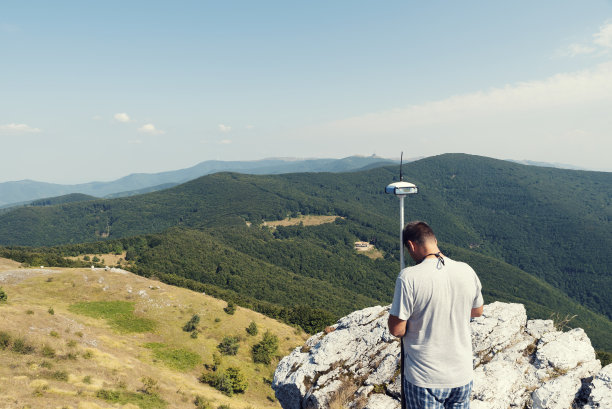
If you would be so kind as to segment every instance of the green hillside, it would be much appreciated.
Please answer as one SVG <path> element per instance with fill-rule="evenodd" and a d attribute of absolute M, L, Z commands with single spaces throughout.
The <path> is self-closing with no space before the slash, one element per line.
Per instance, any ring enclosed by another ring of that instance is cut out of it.
<path fill-rule="evenodd" d="M 197 408 L 266 409 L 281 408 L 270 386 L 277 360 L 306 341 L 307 336 L 294 328 L 247 309 L 236 307 L 229 315 L 226 302 L 201 293 L 168 285 L 124 271 L 84 268 L 29 268 L 0 257 L 0 276 L 3 293 L 8 297 L 0 305 L 0 377 L 2 381 L 0 396 L 3 408 L 63 408 L 96 409 L 104 408 L 145 409 L 190 409 Z M 239 368 L 244 388 L 231 390 L 225 385 L 212 385 L 202 381 L 203 376 L 217 377 L 229 374 L 231 368 Z M 251 351 L 265 339 L 266 333 L 276 341 L 277 348 L 269 353 L 270 363 L 257 361 Z M 230 353 L 219 348 L 226 338 L 232 339 L 235 350 Z M 186 322 L 193 322 L 190 328 L 185 329 Z"/>
<path fill-rule="evenodd" d="M 312 173 L 260 176 L 223 173 L 207 176 L 167 190 L 128 198 L 19 209 L 0 216 L 0 244 L 36 246 L 101 241 L 87 246 L 70 246 L 52 250 L 67 255 L 91 252 L 91 246 L 121 247 L 143 274 L 161 273 L 182 276 L 275 305 L 314 305 L 339 314 L 373 303 L 388 303 L 397 273 L 398 200 L 382 193 L 384 186 L 397 178 L 397 166 L 344 174 Z M 534 167 L 470 155 L 447 154 L 404 165 L 406 179 L 419 185 L 419 194 L 407 199 L 407 219 L 422 219 L 432 223 L 445 250 L 473 264 L 482 278 L 488 298 L 524 302 L 532 315 L 544 317 L 554 311 L 580 315 L 573 324 L 592 329 L 589 333 L 600 347 L 612 350 L 605 338 L 610 332 L 612 278 L 608 250 L 612 245 L 612 174 Z M 262 222 L 299 214 L 341 215 L 335 223 L 314 226 L 280 226 L 274 229 L 261 226 Z M 373 242 L 385 257 L 374 260 L 353 251 L 354 241 Z M 578 306 L 577 302 L 609 319 Z M 137 239 L 127 237 L 158 233 Z"/>

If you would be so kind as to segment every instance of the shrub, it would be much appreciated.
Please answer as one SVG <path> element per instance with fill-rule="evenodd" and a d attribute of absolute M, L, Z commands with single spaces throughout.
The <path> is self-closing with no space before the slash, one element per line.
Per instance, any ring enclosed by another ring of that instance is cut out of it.
<path fill-rule="evenodd" d="M 191 332 L 196 330 L 198 325 L 200 321 L 200 318 L 198 314 L 194 314 L 191 318 L 183 327 L 183 331 L 187 332 Z"/>
<path fill-rule="evenodd" d="M 258 329 L 257 325 L 253 320 L 246 329 L 246 331 L 249 335 L 254 336 L 258 334 Z"/>
<path fill-rule="evenodd" d="M 190 337 L 194 339 L 197 339 L 198 337 L 198 333 L 197 331 L 193 331 L 192 333 L 191 331 Z"/>
<path fill-rule="evenodd" d="M 253 361 L 257 363 L 270 364 L 273 357 L 278 351 L 278 337 L 267 330 L 261 341 L 253 346 L 251 351 L 253 359 Z"/>
<path fill-rule="evenodd" d="M 231 367 L 224 371 L 209 373 L 204 373 L 200 378 L 200 382 L 208 384 L 229 396 L 231 396 L 235 393 L 242 393 L 247 389 L 248 385 L 246 378 L 242 373 L 238 367 Z"/>
<path fill-rule="evenodd" d="M 49 307 L 48 312 L 50 315 L 54 315 L 54 311 L 53 307 Z"/>
<path fill-rule="evenodd" d="M 30 354 L 34 352 L 34 348 L 32 345 L 28 344 L 26 340 L 23 338 L 16 338 L 13 344 L 12 350 L 17 353 L 24 354 Z"/>
<path fill-rule="evenodd" d="M 195 397 L 194 402 L 196 409 L 212 409 L 212 407 L 210 403 L 204 398 L 203 397 L 198 395 L 198 396 Z"/>
<path fill-rule="evenodd" d="M 230 301 L 224 309 L 224 310 L 227 314 L 232 315 L 235 313 L 236 309 L 236 307 L 234 303 Z"/>
<path fill-rule="evenodd" d="M 41 353 L 43 357 L 50 358 L 54 358 L 56 355 L 55 351 L 52 347 L 48 345 L 44 345 L 41 350 Z"/>
<path fill-rule="evenodd" d="M 236 336 L 225 336 L 222 341 L 217 347 L 221 354 L 226 355 L 236 355 L 239 348 L 239 338 Z"/>
<path fill-rule="evenodd" d="M 91 376 L 88 375 L 83 378 L 83 383 L 87 384 L 91 384 L 92 380 Z"/>
<path fill-rule="evenodd" d="M 69 379 L 69 375 L 67 371 L 55 371 L 50 374 L 50 378 L 54 379 L 55 380 L 67 382 Z"/>
<path fill-rule="evenodd" d="M 120 394 L 118 391 L 102 389 L 101 389 L 96 392 L 96 397 L 110 402 L 115 402 L 119 400 Z"/>
<path fill-rule="evenodd" d="M 3 350 L 4 350 L 9 347 L 11 340 L 11 336 L 7 332 L 1 331 L 0 332 L 0 349 Z"/>
<path fill-rule="evenodd" d="M 153 395 L 157 393 L 159 389 L 157 381 L 150 377 L 146 376 L 140 379 L 143 385 L 141 391 L 144 393 L 148 395 Z"/>
<path fill-rule="evenodd" d="M 59 338 L 59 333 L 56 331 L 52 330 L 49 334 L 50 336 L 55 338 Z"/>
<path fill-rule="evenodd" d="M 0 303 L 3 303 L 7 301 L 8 297 L 6 293 L 2 287 L 0 287 Z"/>

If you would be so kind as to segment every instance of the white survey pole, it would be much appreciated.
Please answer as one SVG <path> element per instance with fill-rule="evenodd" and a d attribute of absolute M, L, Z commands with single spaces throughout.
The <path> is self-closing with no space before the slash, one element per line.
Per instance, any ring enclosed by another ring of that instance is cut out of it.
<path fill-rule="evenodd" d="M 405 196 L 401 195 L 403 196 L 399 196 L 400 210 L 400 263 L 400 267 L 402 271 L 405 267 L 404 250 L 403 239 L 404 217 L 404 200 Z"/>
<path fill-rule="evenodd" d="M 418 193 L 418 188 L 413 184 L 408 182 L 400 181 L 388 185 L 385 190 L 386 193 L 392 194 L 396 195 L 399 199 L 400 205 L 400 232 L 399 236 L 400 240 L 400 265 L 401 269 L 405 269 L 404 250 L 403 242 L 404 214 L 404 199 L 407 195 L 414 194 Z"/>
<path fill-rule="evenodd" d="M 403 181 L 402 170 L 402 162 L 400 162 L 400 181 L 388 185 L 385 189 L 385 193 L 396 195 L 399 199 L 400 205 L 400 266 L 402 271 L 405 267 L 403 238 L 404 220 L 404 199 L 407 195 L 418 193 L 418 188 L 414 184 Z M 404 344 L 403 339 L 400 343 L 400 354 L 401 394 L 401 408 L 404 409 L 406 408 L 404 385 Z"/>

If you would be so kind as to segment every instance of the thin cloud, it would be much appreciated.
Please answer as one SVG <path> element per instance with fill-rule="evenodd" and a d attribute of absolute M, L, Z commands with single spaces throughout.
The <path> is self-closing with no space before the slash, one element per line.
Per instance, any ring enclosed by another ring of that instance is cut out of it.
<path fill-rule="evenodd" d="M 246 125 L 245 128 L 249 130 L 253 129 L 256 127 L 253 125 Z"/>
<path fill-rule="evenodd" d="M 226 133 L 230 132 L 232 128 L 230 128 L 232 127 L 227 125 L 221 124 L 220 125 L 219 123 L 218 128 L 221 132 Z"/>
<path fill-rule="evenodd" d="M 561 52 L 562 55 L 570 57 L 574 57 L 582 55 L 589 55 L 598 52 L 605 55 L 612 47 L 612 22 L 608 22 L 599 28 L 599 31 L 592 36 L 592 42 L 588 44 L 574 43 L 570 44 L 566 49 Z"/>
<path fill-rule="evenodd" d="M 601 27 L 598 33 L 594 34 L 594 42 L 595 44 L 605 48 L 612 48 L 612 22 L 609 22 Z"/>
<path fill-rule="evenodd" d="M 447 152 L 465 152 L 501 158 L 522 157 L 528 151 L 530 158 L 549 157 L 551 162 L 570 163 L 590 168 L 610 171 L 609 152 L 612 148 L 609 136 L 609 113 L 612 109 L 612 61 L 587 70 L 559 74 L 540 80 L 512 84 L 487 90 L 451 96 L 447 98 L 395 109 L 342 119 L 296 130 L 289 136 L 295 145 L 312 154 L 312 147 L 325 146 L 326 152 L 339 152 L 349 146 L 358 146 L 365 150 L 381 152 L 388 156 L 401 147 L 412 156 L 424 156 Z"/>
<path fill-rule="evenodd" d="M 114 119 L 119 122 L 125 123 L 130 122 L 131 119 L 130 118 L 127 113 L 117 113 L 114 115 Z"/>
<path fill-rule="evenodd" d="M 512 112 L 529 112 L 535 109 L 552 109 L 562 106 L 576 105 L 599 100 L 612 100 L 612 62 L 598 65 L 595 69 L 569 73 L 561 73 L 544 80 L 525 82 L 473 93 L 453 96 L 445 99 L 383 112 L 368 114 L 329 123 L 323 126 L 330 130 L 350 131 L 361 134 L 367 133 L 374 135 L 380 132 L 398 131 L 416 125 L 439 124 L 445 122 L 463 121 L 467 119 Z"/>
<path fill-rule="evenodd" d="M 28 125 L 24 124 L 11 123 L 4 125 L 0 125 L 0 132 L 5 133 L 13 133 L 17 134 L 24 133 L 36 133 L 41 132 L 41 129 L 32 127 Z"/>
<path fill-rule="evenodd" d="M 232 142 L 232 141 L 228 139 L 224 139 L 220 141 L 219 140 L 219 144 L 231 144 Z"/>
<path fill-rule="evenodd" d="M 580 55 L 593 54 L 596 50 L 596 48 L 591 46 L 583 45 L 584 44 L 572 43 L 574 44 L 570 44 L 564 54 L 570 57 L 574 57 Z"/>
<path fill-rule="evenodd" d="M 166 132 L 165 131 L 157 129 L 156 129 L 154 125 L 149 123 L 150 124 L 146 124 L 139 128 L 138 129 L 139 132 L 148 134 L 153 135 L 158 135 L 163 134 Z"/>
<path fill-rule="evenodd" d="M 102 120 L 103 118 L 103 117 L 99 115 L 95 115 L 90 119 L 97 121 Z"/>

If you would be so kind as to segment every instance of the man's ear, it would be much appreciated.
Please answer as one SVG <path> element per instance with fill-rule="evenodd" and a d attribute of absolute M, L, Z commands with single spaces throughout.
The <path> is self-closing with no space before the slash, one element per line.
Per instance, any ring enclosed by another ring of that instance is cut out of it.
<path fill-rule="evenodd" d="M 408 250 L 412 253 L 415 251 L 415 243 L 410 240 L 407 241 L 407 246 L 406 246 Z"/>

